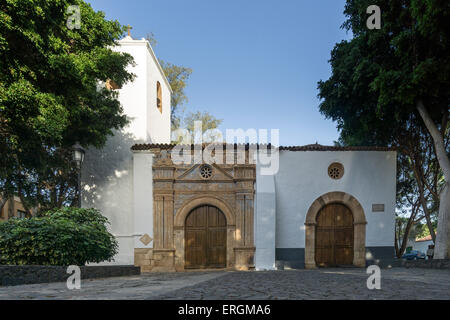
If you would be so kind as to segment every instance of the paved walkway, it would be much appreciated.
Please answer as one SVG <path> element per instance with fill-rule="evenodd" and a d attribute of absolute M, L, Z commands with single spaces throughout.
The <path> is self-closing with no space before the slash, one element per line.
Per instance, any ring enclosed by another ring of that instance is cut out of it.
<path fill-rule="evenodd" d="M 222 299 L 390 299 L 445 299 L 450 300 L 450 270 L 393 268 L 381 270 L 381 290 L 368 290 L 366 284 L 368 276 L 365 269 L 329 269 L 249 272 L 227 272 L 223 271 L 213 272 L 155 273 L 136 276 L 89 280 L 82 280 L 81 290 L 68 290 L 65 283 L 57 283 L 0 287 L 0 299 Z"/>

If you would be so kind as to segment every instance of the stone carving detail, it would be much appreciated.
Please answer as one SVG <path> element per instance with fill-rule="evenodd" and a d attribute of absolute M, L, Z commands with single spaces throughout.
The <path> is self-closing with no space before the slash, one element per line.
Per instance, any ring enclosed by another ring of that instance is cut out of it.
<path fill-rule="evenodd" d="M 167 189 L 171 188 L 172 183 L 170 182 L 162 181 L 158 181 L 154 183 L 154 188 L 157 189 Z"/>
<path fill-rule="evenodd" d="M 218 182 L 222 182 L 226 181 L 233 182 L 234 176 L 233 178 L 232 170 L 227 170 L 220 165 L 214 164 L 215 165 L 203 164 L 197 164 L 187 168 L 185 167 L 176 167 L 175 174 L 176 179 L 179 184 L 183 183 L 185 181 L 190 183 L 195 182 L 199 182 L 203 180 L 209 180 L 214 174 L 214 179 L 211 181 Z"/>
<path fill-rule="evenodd" d="M 154 236 L 151 263 L 147 263 L 146 271 L 167 271 L 184 270 L 184 220 L 191 210 L 200 205 L 210 205 L 218 207 L 225 215 L 227 219 L 227 268 L 232 269 L 245 270 L 254 269 L 254 245 L 253 222 L 254 210 L 253 206 L 255 177 L 255 164 L 207 164 L 175 165 L 170 159 L 170 150 L 164 150 L 154 149 L 153 176 L 153 191 L 154 207 L 153 216 Z M 245 159 L 250 159 L 247 154 Z"/>
<path fill-rule="evenodd" d="M 155 163 L 155 165 L 160 166 L 169 166 L 173 165 L 173 163 L 170 157 L 170 153 L 167 152 L 169 151 L 163 150 L 155 154 L 155 159 L 154 157 Z"/>
<path fill-rule="evenodd" d="M 203 164 L 200 168 L 200 175 L 204 180 L 212 178 L 213 170 L 211 166 L 207 164 Z"/>
<path fill-rule="evenodd" d="M 141 236 L 139 240 L 145 245 L 148 245 L 152 240 L 152 238 L 147 234 L 143 234 L 145 235 Z"/>
<path fill-rule="evenodd" d="M 328 174 L 330 178 L 337 180 L 341 178 L 344 174 L 344 168 L 342 164 L 340 163 L 334 162 L 336 163 L 332 163 L 328 168 Z"/>

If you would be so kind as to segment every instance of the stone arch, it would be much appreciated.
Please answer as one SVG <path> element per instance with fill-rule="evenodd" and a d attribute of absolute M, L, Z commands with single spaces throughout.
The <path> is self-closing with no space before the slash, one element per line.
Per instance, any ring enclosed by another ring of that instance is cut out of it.
<path fill-rule="evenodd" d="M 227 240 L 226 267 L 230 269 L 234 267 L 234 257 L 235 255 L 234 250 L 236 242 L 235 235 L 236 226 L 235 225 L 235 214 L 232 208 L 224 201 L 218 197 L 210 195 L 206 196 L 200 196 L 188 199 L 177 212 L 174 219 L 175 269 L 178 271 L 184 271 L 185 261 L 185 222 L 187 217 L 192 210 L 200 206 L 209 205 L 216 207 L 221 210 L 225 216 L 227 223 Z"/>
<path fill-rule="evenodd" d="M 351 195 L 344 192 L 334 191 L 325 194 L 319 197 L 313 202 L 308 210 L 305 221 L 305 268 L 316 268 L 315 255 L 315 241 L 316 237 L 315 233 L 316 229 L 316 219 L 320 210 L 328 204 L 335 203 L 340 203 L 345 205 L 349 208 L 353 215 L 354 223 L 354 252 L 353 265 L 360 267 L 365 267 L 365 242 L 366 224 L 367 224 L 364 211 L 361 205 L 357 199 Z"/>
<path fill-rule="evenodd" d="M 235 218 L 232 209 L 224 201 L 217 197 L 211 196 L 200 196 L 195 198 L 190 199 L 180 208 L 176 214 L 174 223 L 174 227 L 183 227 L 187 216 L 192 210 L 199 206 L 205 205 L 209 205 L 214 206 L 221 210 L 225 215 L 227 221 L 227 225 L 235 226 Z"/>

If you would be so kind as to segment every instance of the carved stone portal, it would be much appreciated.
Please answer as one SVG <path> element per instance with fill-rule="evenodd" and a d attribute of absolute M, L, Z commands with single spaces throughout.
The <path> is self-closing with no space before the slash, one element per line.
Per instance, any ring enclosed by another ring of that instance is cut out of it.
<path fill-rule="evenodd" d="M 231 158 L 236 160 L 231 165 L 227 159 L 227 164 L 210 164 L 206 165 L 202 163 L 177 165 L 172 162 L 169 149 L 151 149 L 154 154 L 153 169 L 154 243 L 151 257 L 147 252 L 146 257 L 152 261 L 143 261 L 142 271 L 185 271 L 185 224 L 186 218 L 191 211 L 200 206 L 207 205 L 214 206 L 221 210 L 227 219 L 226 269 L 247 270 L 254 269 L 254 202 L 256 170 L 254 164 L 249 163 L 249 150 L 245 151 L 245 164 L 237 164 L 237 152 L 241 150 L 235 149 Z"/>

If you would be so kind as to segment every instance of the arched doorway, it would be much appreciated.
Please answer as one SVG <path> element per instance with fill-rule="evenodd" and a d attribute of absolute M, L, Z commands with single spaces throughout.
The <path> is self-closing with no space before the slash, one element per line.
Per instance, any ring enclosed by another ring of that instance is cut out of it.
<path fill-rule="evenodd" d="M 359 267 L 365 267 L 366 262 L 365 257 L 366 224 L 367 224 L 363 208 L 357 199 L 351 195 L 344 192 L 334 191 L 319 196 L 311 205 L 308 210 L 305 221 L 305 268 L 311 269 L 317 267 L 315 251 L 316 249 L 316 234 L 317 218 L 320 211 L 326 206 L 330 204 L 341 204 L 347 207 L 351 212 L 353 219 L 353 265 Z"/>
<path fill-rule="evenodd" d="M 353 215 L 349 208 L 343 204 L 339 203 L 330 203 L 321 208 L 316 219 L 316 230 L 315 259 L 316 265 L 320 267 L 328 267 L 346 265 L 352 265 L 354 257 L 353 253 L 354 233 Z"/>
<path fill-rule="evenodd" d="M 221 210 L 214 206 L 206 205 L 202 205 L 192 210 L 187 216 L 185 222 L 185 269 L 191 269 L 214 268 L 226 268 L 227 254 L 226 246 L 227 240 L 227 223 L 226 218 Z"/>

